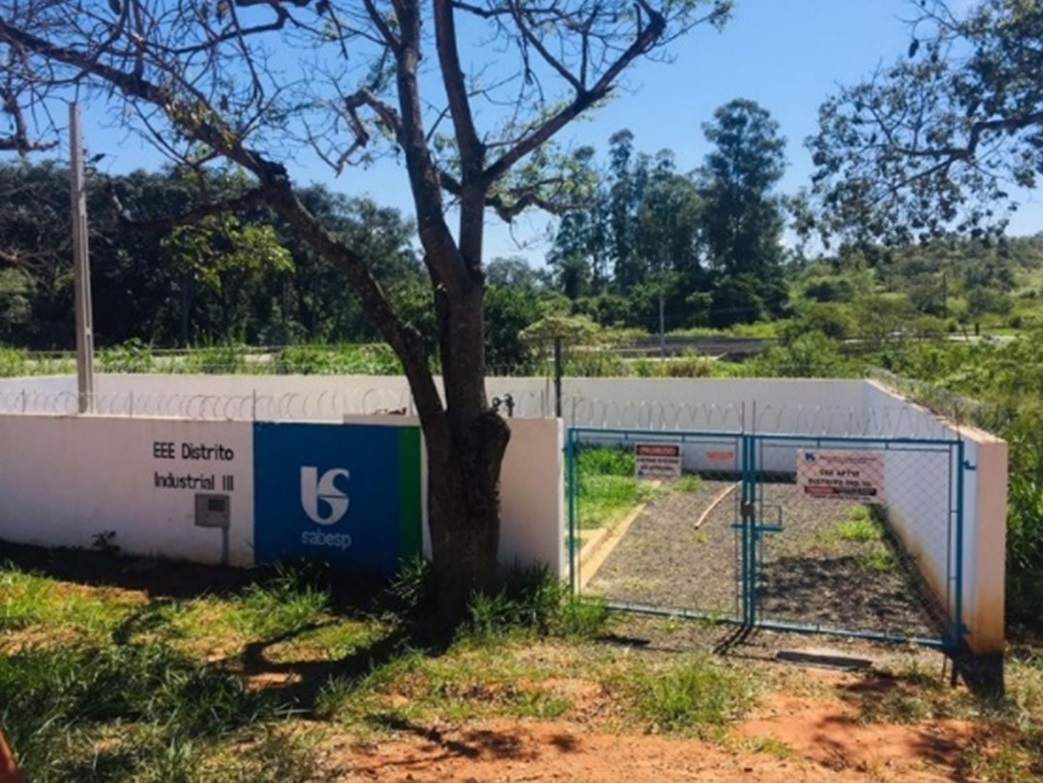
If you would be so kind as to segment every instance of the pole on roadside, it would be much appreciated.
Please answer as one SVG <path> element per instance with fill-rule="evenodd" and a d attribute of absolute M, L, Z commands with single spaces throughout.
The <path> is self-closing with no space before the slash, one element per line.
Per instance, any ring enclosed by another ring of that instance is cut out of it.
<path fill-rule="evenodd" d="M 554 337 L 553 347 L 554 351 L 554 375 L 555 397 L 555 414 L 557 418 L 562 418 L 562 377 L 563 373 L 562 350 L 562 337 L 559 335 Z"/>
<path fill-rule="evenodd" d="M 75 332 L 77 366 L 78 413 L 94 413 L 94 376 L 93 361 L 94 355 L 86 199 L 82 141 L 78 105 L 73 101 L 69 107 L 71 161 L 71 209 L 74 264 Z"/>

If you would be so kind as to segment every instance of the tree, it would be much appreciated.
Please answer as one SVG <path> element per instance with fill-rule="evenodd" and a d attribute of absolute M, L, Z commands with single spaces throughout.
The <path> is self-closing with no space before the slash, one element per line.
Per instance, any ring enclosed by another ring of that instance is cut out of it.
<path fill-rule="evenodd" d="M 154 173 L 137 171 L 124 175 L 89 174 L 87 185 L 96 339 L 98 346 L 119 344 L 131 338 L 162 347 L 231 337 L 225 318 L 235 308 L 235 337 L 269 345 L 284 344 L 304 338 L 332 340 L 379 340 L 350 289 L 345 290 L 342 275 L 308 250 L 278 218 L 263 208 L 223 216 L 209 215 L 201 223 L 238 224 L 210 249 L 206 264 L 186 263 L 171 235 L 169 216 L 206 203 L 200 196 L 233 198 L 241 193 L 246 181 L 219 170 L 194 171 L 181 166 Z M 0 165 L 0 268 L 0 306 L 0 340 L 25 347 L 48 348 L 67 346 L 73 334 L 68 170 L 52 161 L 37 165 Z M 412 247 L 414 228 L 397 210 L 379 207 L 370 200 L 336 196 L 318 185 L 300 191 L 302 201 L 327 230 L 360 248 L 393 302 L 409 310 L 413 319 L 421 315 L 412 302 L 430 298 L 421 262 Z M 201 285 L 198 280 L 224 266 L 227 278 L 235 256 L 254 271 L 229 287 Z M 267 240 L 244 255 L 245 245 L 273 230 L 278 244 L 290 252 L 294 263 L 253 263 L 277 249 Z M 183 237 L 202 230 L 196 224 L 174 228 Z M 428 334 L 434 331 L 430 323 L 415 321 Z"/>
<path fill-rule="evenodd" d="M 440 619 L 450 623 L 461 617 L 469 592 L 494 585 L 499 534 L 498 482 L 510 430 L 489 404 L 485 392 L 483 236 L 487 209 L 508 220 L 530 206 L 549 205 L 570 189 L 571 180 L 551 169 L 547 144 L 575 119 L 609 97 L 626 69 L 698 23 L 722 24 L 731 9 L 729 0 L 692 0 L 688 2 L 555 0 L 538 5 L 512 0 L 405 0 L 338 2 L 299 0 L 223 0 L 217 3 L 169 3 L 162 0 L 121 0 L 106 5 L 66 0 L 7 0 L 0 15 L 0 82 L 6 91 L 5 108 L 17 124 L 58 117 L 52 101 L 69 94 L 70 85 L 101 101 L 123 101 L 120 112 L 170 154 L 196 166 L 220 158 L 240 166 L 256 187 L 216 211 L 266 205 L 320 256 L 341 269 L 357 293 L 363 309 L 402 362 L 424 432 L 429 474 L 429 518 Z M 437 318 L 437 346 L 443 377 L 444 399 L 436 385 L 423 335 L 397 312 L 359 250 L 327 232 L 305 207 L 286 167 L 294 152 L 313 154 L 337 169 L 370 159 L 383 141 L 405 165 Z M 8 141 L 23 152 L 55 128 L 43 125 L 35 136 L 17 131 Z M 447 194 L 458 222 L 450 227 Z"/>
<path fill-rule="evenodd" d="M 187 279 L 208 289 L 217 295 L 219 302 L 221 338 L 228 341 L 244 333 L 248 319 L 243 291 L 267 271 L 290 272 L 293 266 L 290 253 L 278 243 L 273 227 L 244 225 L 234 215 L 225 214 L 217 216 L 208 216 L 199 222 L 177 227 L 164 242 L 173 251 L 179 269 Z"/>
<path fill-rule="evenodd" d="M 583 162 L 592 179 L 582 204 L 568 210 L 558 224 L 553 246 L 547 259 L 554 272 L 555 285 L 579 308 L 603 322 L 604 307 L 591 307 L 591 294 L 603 303 L 608 296 L 623 302 L 627 311 L 624 320 L 646 326 L 659 326 L 658 310 L 661 296 L 674 314 L 691 313 L 684 300 L 707 282 L 700 264 L 699 243 L 700 196 L 690 177 L 676 173 L 675 159 L 671 150 L 661 150 L 654 156 L 634 152 L 634 134 L 625 130 L 614 133 L 610 139 L 609 164 L 599 178 L 590 164 L 595 152 L 584 147 Z M 672 326 L 689 325 L 675 317 Z M 614 314 L 607 323 L 617 323 Z"/>
<path fill-rule="evenodd" d="M 1032 189 L 1043 169 L 1043 5 L 1039 0 L 981 0 L 964 16 L 942 0 L 918 0 L 907 55 L 862 83 L 841 90 L 820 107 L 820 132 L 807 142 L 817 168 L 814 179 L 822 229 L 858 239 L 879 238 L 900 244 L 954 230 L 977 236 L 1002 226 L 1008 209 L 1018 208 L 1007 193 L 1012 184 Z"/>
<path fill-rule="evenodd" d="M 706 139 L 716 147 L 707 155 L 698 177 L 703 204 L 701 220 L 703 239 L 710 262 L 722 275 L 715 297 L 714 309 L 718 311 L 718 325 L 755 320 L 761 316 L 760 302 L 770 311 L 778 312 L 785 300 L 784 294 L 780 302 L 782 249 L 781 238 L 783 223 L 781 201 L 770 193 L 784 173 L 784 139 L 779 136 L 779 127 L 767 111 L 751 100 L 736 99 L 716 109 L 712 123 L 703 124 Z"/>

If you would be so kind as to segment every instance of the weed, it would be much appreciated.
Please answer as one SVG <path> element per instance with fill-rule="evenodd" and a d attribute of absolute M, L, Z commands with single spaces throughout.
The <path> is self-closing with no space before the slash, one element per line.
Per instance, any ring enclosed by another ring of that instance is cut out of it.
<path fill-rule="evenodd" d="M 123 779 L 196 781 L 197 750 L 213 739 L 231 735 L 254 722 L 277 718 L 276 704 L 263 694 L 247 691 L 240 677 L 197 663 L 162 644 L 128 645 L 94 648 L 24 649 L 0 659 L 0 704 L 4 704 L 3 722 L 29 774 L 35 779 L 52 779 L 107 780 Z M 85 772 L 84 759 L 93 756 L 92 769 L 109 770 L 101 777 Z"/>
<path fill-rule="evenodd" d="M 861 552 L 856 555 L 856 560 L 861 568 L 868 570 L 882 573 L 891 571 L 895 569 L 897 565 L 894 555 L 888 547 L 882 543 L 878 542 L 865 551 Z"/>
<path fill-rule="evenodd" d="M 118 346 L 98 349 L 97 358 L 100 370 L 107 373 L 148 373 L 154 371 L 154 361 L 151 348 L 138 338 L 133 338 Z"/>
<path fill-rule="evenodd" d="M 23 350 L 4 346 L 0 346 L 0 377 L 15 377 L 27 375 L 28 361 L 26 353 Z"/>
<path fill-rule="evenodd" d="M 316 579 L 303 570 L 304 566 L 276 564 L 274 576 L 251 585 L 246 590 L 241 600 L 239 610 L 239 625 L 248 633 L 267 637 L 280 636 L 295 632 L 316 621 L 328 609 L 330 598 L 329 587 L 316 584 Z"/>
<path fill-rule="evenodd" d="M 939 671 L 932 671 L 916 660 L 912 660 L 900 665 L 892 672 L 883 674 L 875 681 L 869 682 L 872 686 L 860 700 L 861 719 L 868 722 L 913 723 L 931 718 L 970 717 L 978 712 L 973 701 L 966 692 L 947 687 Z"/>
<path fill-rule="evenodd" d="M 847 519 L 837 523 L 835 527 L 836 533 L 841 539 L 849 541 L 865 542 L 880 541 L 883 537 L 883 528 L 880 523 L 873 519 L 871 510 L 863 505 L 856 505 L 851 508 Z"/>
<path fill-rule="evenodd" d="M 577 456 L 577 469 L 581 475 L 607 475 L 629 477 L 634 476 L 635 464 L 635 459 L 632 451 L 624 448 L 600 447 L 580 447 Z"/>
<path fill-rule="evenodd" d="M 304 733 L 263 725 L 240 737 L 239 745 L 231 752 L 215 755 L 202 771 L 198 779 L 199 783 L 219 780 L 223 783 L 280 783 L 311 779 L 317 767 L 315 750 L 317 737 L 314 732 Z"/>
<path fill-rule="evenodd" d="M 481 637 L 509 631 L 515 629 L 532 629 L 542 633 L 548 633 L 566 595 L 566 589 L 563 584 L 549 576 L 545 568 L 512 568 L 503 577 L 499 588 L 494 594 L 479 592 L 472 595 L 469 607 L 469 631 Z"/>
<path fill-rule="evenodd" d="M 581 598 L 577 596 L 567 596 L 559 606 L 552 624 L 552 632 L 556 635 L 572 639 L 593 639 L 605 632 L 612 618 L 608 609 L 602 601 L 590 598 Z"/>
<path fill-rule="evenodd" d="M 695 492 L 699 490 L 702 484 L 701 478 L 696 474 L 684 474 L 678 479 L 670 483 L 669 488 L 674 491 L 678 492 L 689 493 Z"/>
<path fill-rule="evenodd" d="M 559 718 L 566 714 L 573 706 L 569 699 L 541 690 L 521 690 L 512 701 L 507 710 L 509 714 L 519 717 L 527 717 L 547 720 Z"/>
<path fill-rule="evenodd" d="M 651 497 L 654 491 L 648 484 L 635 478 L 635 458 L 631 451 L 624 448 L 597 446 L 580 446 L 576 458 L 575 474 L 577 480 L 578 524 L 581 529 L 598 528 L 613 524 L 628 511 Z"/>
<path fill-rule="evenodd" d="M 433 573 L 430 562 L 420 555 L 415 556 L 401 563 L 399 571 L 387 589 L 387 596 L 392 604 L 391 608 L 407 615 L 414 615 L 432 606 L 434 602 L 434 588 Z"/>
<path fill-rule="evenodd" d="M 91 549 L 102 554 L 114 555 L 119 553 L 120 547 L 115 542 L 116 536 L 116 532 L 111 530 L 105 530 L 94 534 L 91 538 Z"/>
<path fill-rule="evenodd" d="M 793 748 L 784 742 L 775 738 L 765 737 L 756 737 L 746 740 L 741 743 L 742 748 L 749 751 L 769 755 L 777 759 L 784 760 L 792 758 L 795 754 Z"/>
<path fill-rule="evenodd" d="M 12 630 L 41 625 L 54 627 L 70 627 L 89 636 L 103 636 L 119 623 L 125 613 L 136 603 L 133 599 L 121 596 L 100 597 L 81 590 L 69 590 L 50 579 L 20 570 L 10 564 L 0 565 L 0 591 L 4 595 L 0 605 L 0 630 Z"/>
<path fill-rule="evenodd" d="M 705 656 L 695 656 L 681 664 L 663 671 L 641 672 L 629 686 L 638 712 L 651 729 L 656 731 L 704 734 L 719 728 L 729 720 L 744 714 L 753 703 L 753 689 L 750 682 Z"/>
<path fill-rule="evenodd" d="M 180 366 L 183 372 L 192 373 L 215 374 L 233 374 L 243 372 L 247 369 L 246 347 L 238 344 L 229 342 L 224 344 L 195 348 L 188 352 L 184 357 Z"/>

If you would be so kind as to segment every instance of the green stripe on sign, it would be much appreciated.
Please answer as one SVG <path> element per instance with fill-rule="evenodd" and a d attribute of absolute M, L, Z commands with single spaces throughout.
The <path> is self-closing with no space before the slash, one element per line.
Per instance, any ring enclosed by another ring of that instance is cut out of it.
<path fill-rule="evenodd" d="M 404 561 L 422 552 L 422 542 L 421 443 L 419 427 L 399 427 L 399 472 L 401 556 Z"/>

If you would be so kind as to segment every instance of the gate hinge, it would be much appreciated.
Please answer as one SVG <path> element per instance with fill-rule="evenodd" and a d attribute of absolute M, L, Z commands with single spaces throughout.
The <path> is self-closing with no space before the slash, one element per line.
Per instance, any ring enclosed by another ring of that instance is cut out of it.
<path fill-rule="evenodd" d="M 965 470 L 970 471 L 976 471 L 977 465 L 972 463 L 968 460 L 964 460 L 962 466 Z"/>
<path fill-rule="evenodd" d="M 754 518 L 756 511 L 755 501 L 743 501 L 740 505 L 740 514 L 745 519 Z"/>

